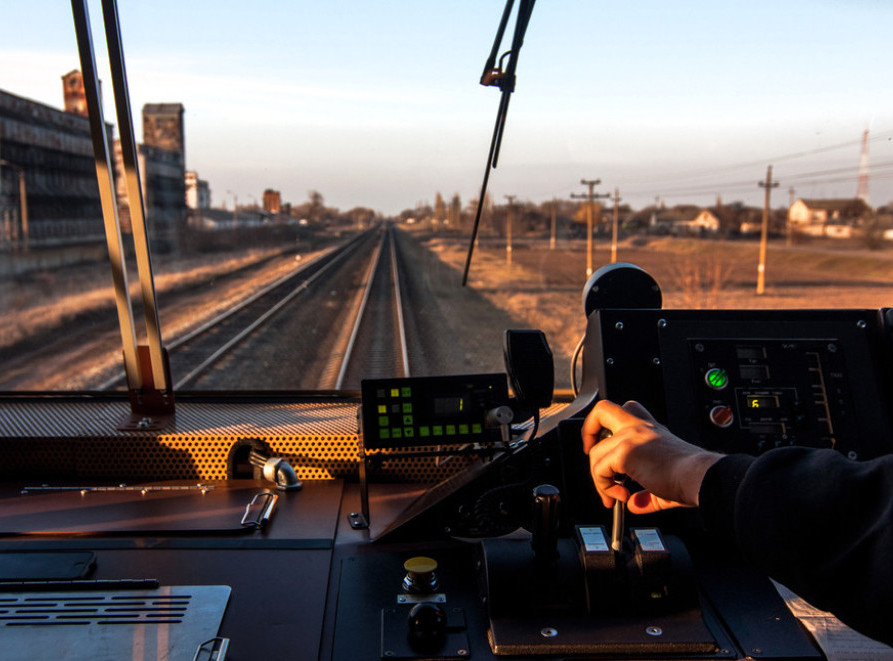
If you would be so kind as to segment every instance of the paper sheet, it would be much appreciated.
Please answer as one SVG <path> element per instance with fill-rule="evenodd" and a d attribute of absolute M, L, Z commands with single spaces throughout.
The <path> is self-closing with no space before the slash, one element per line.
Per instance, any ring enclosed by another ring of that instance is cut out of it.
<path fill-rule="evenodd" d="M 812 635 L 829 661 L 893 661 L 893 648 L 854 631 L 830 613 L 819 610 L 781 584 L 775 583 L 776 588 L 792 612 Z"/>

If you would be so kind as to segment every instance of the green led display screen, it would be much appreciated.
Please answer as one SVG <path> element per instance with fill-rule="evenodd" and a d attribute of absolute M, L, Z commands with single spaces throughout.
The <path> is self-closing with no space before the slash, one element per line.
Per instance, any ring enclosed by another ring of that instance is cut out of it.
<path fill-rule="evenodd" d="M 501 439 L 500 428 L 487 426 L 486 419 L 489 411 L 509 403 L 507 380 L 504 374 L 473 375 L 379 379 L 364 380 L 361 385 L 362 396 L 361 419 L 364 446 L 368 449 L 396 448 L 414 446 L 472 443 L 490 443 Z"/>

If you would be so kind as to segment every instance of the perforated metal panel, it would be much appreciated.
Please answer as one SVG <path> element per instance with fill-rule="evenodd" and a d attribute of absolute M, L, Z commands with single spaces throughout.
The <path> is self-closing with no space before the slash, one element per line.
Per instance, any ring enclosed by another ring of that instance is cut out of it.
<path fill-rule="evenodd" d="M 357 474 L 358 450 L 357 415 L 358 401 L 178 401 L 174 422 L 161 432 L 120 432 L 115 427 L 130 414 L 128 401 L 71 400 L 13 398 L 0 401 L 0 469 L 11 475 L 88 477 L 121 480 L 221 480 L 227 478 L 227 457 L 233 445 L 244 438 L 259 438 L 293 465 L 300 479 L 350 478 Z M 438 481 L 463 467 L 463 461 L 444 462 L 428 457 L 389 459 L 382 462 L 379 472 L 383 478 L 422 482 Z"/>

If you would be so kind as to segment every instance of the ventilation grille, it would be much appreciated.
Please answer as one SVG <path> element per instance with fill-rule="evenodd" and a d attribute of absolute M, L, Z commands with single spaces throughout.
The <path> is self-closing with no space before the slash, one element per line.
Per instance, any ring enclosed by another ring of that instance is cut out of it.
<path fill-rule="evenodd" d="M 45 592 L 0 592 L 0 661 L 122 661 L 158 661 L 162 659 L 193 659 L 199 646 L 217 636 L 231 591 L 230 587 L 221 585 L 193 586 L 163 586 L 150 590 L 103 589 L 80 585 L 78 590 Z"/>
<path fill-rule="evenodd" d="M 0 597 L 0 623 L 4 626 L 50 626 L 69 625 L 73 626 L 96 625 L 135 625 L 182 624 L 192 601 L 192 594 L 180 593 L 168 596 L 136 598 L 131 595 L 119 595 L 75 596 L 69 595 Z"/>

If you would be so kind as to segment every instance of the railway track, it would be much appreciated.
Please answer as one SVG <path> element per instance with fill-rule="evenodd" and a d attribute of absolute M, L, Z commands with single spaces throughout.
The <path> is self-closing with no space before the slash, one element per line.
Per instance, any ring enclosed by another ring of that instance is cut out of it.
<path fill-rule="evenodd" d="M 410 374 L 410 344 L 404 319 L 414 306 L 406 300 L 403 282 L 407 277 L 395 229 L 387 227 L 361 241 L 340 259 L 329 261 L 312 278 L 302 282 L 299 299 L 292 292 L 276 300 L 267 299 L 267 310 L 255 313 L 257 321 L 246 324 L 236 336 L 238 341 L 221 344 L 187 374 L 176 379 L 175 389 L 188 384 L 197 389 L 239 389 L 240 384 L 231 379 L 237 373 L 242 383 L 262 384 L 264 390 L 359 390 L 361 379 L 388 376 L 406 376 Z M 172 365 L 182 360 L 175 355 L 171 360 Z M 422 337 L 414 340 L 423 344 L 427 339 Z"/>
<path fill-rule="evenodd" d="M 250 344 L 264 332 L 264 326 L 272 321 L 276 315 L 287 313 L 289 307 L 304 297 L 312 299 L 312 289 L 323 283 L 332 272 L 342 268 L 358 255 L 362 258 L 363 252 L 372 241 L 374 232 L 366 232 L 319 256 L 296 272 L 284 276 L 264 286 L 226 311 L 207 320 L 188 332 L 175 338 L 166 344 L 171 363 L 172 383 L 174 391 L 192 388 L 197 382 L 213 389 L 214 374 L 234 351 L 244 344 Z M 115 389 L 123 385 L 125 378 L 122 372 L 100 385 L 99 390 Z"/>
<path fill-rule="evenodd" d="M 398 376 L 410 376 L 407 333 L 404 318 L 404 302 L 400 263 L 394 229 L 389 227 L 383 234 L 374 258 L 371 262 L 362 297 L 348 342 L 342 355 L 335 389 L 344 389 L 346 383 L 353 388 L 358 387 L 362 379 Z"/>
<path fill-rule="evenodd" d="M 165 337 L 174 391 L 282 392 L 359 390 L 362 378 L 435 374 L 467 360 L 467 352 L 452 320 L 453 312 L 442 307 L 431 287 L 433 280 L 443 287 L 444 266 L 404 232 L 387 225 L 366 231 L 333 248 L 274 281 L 259 278 L 253 292 L 236 297 L 223 286 L 191 293 L 191 298 L 184 298 L 185 309 L 216 310 L 211 317 L 197 311 L 194 323 L 182 325 L 178 334 Z M 67 330 L 73 338 L 87 337 L 76 342 L 78 352 L 65 364 L 57 363 L 57 377 L 63 379 L 92 372 L 87 390 L 106 391 L 123 389 L 125 381 L 112 327 L 91 335 L 89 328 L 74 326 Z M 219 301 L 234 300 L 223 311 Z M 184 304 L 177 308 L 183 317 Z"/>

